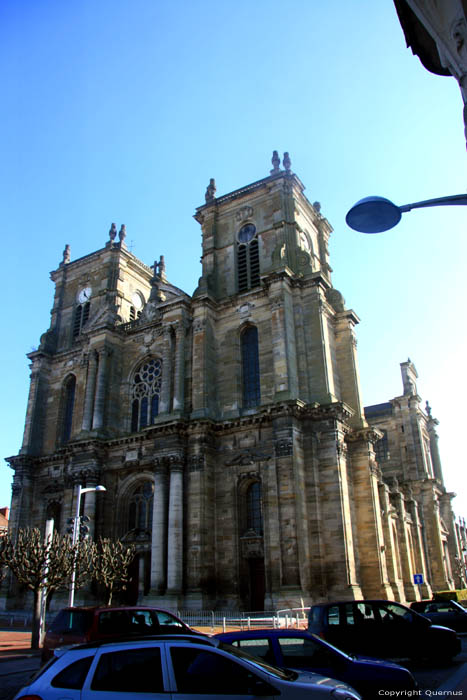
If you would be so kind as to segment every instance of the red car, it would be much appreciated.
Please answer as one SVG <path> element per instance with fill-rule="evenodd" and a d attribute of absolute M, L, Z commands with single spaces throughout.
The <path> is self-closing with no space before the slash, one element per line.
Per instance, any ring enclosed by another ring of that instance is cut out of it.
<path fill-rule="evenodd" d="M 150 607 L 86 607 L 68 607 L 60 610 L 47 629 L 42 650 L 42 661 L 47 661 L 53 654 L 55 648 L 98 640 L 110 640 L 118 637 L 180 633 L 197 634 L 188 625 L 171 613 L 161 609 Z"/>

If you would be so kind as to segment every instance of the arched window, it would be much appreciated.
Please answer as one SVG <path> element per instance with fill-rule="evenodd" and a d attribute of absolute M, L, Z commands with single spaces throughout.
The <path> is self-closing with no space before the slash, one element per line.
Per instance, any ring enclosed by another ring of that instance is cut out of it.
<path fill-rule="evenodd" d="M 151 481 L 146 481 L 136 488 L 130 498 L 129 505 L 128 530 L 138 530 L 151 532 L 152 528 L 153 497 L 154 495 L 154 485 Z"/>
<path fill-rule="evenodd" d="M 258 406 L 260 402 L 260 380 L 259 363 L 258 340 L 258 333 L 257 328 L 253 326 L 249 326 L 242 334 L 241 339 L 242 367 L 243 399 L 243 407 L 248 408 Z"/>
<path fill-rule="evenodd" d="M 248 488 L 246 492 L 246 505 L 247 529 L 255 531 L 259 535 L 263 534 L 262 500 L 261 482 L 257 481 L 254 481 Z"/>
<path fill-rule="evenodd" d="M 74 374 L 67 379 L 64 389 L 63 415 L 62 426 L 62 442 L 67 442 L 71 438 L 73 414 L 75 397 L 76 383 L 76 379 Z"/>
<path fill-rule="evenodd" d="M 87 302 L 83 305 L 78 305 L 75 310 L 74 322 L 73 327 L 73 340 L 81 333 L 83 327 L 87 321 L 89 317 L 90 309 L 90 302 Z"/>
<path fill-rule="evenodd" d="M 154 423 L 159 411 L 159 400 L 161 388 L 162 368 L 162 360 L 153 358 L 143 362 L 139 367 L 135 374 L 132 390 L 132 403 L 131 426 L 132 432 L 136 432 Z"/>
<path fill-rule="evenodd" d="M 238 292 L 244 292 L 252 288 L 259 286 L 260 282 L 259 249 L 256 228 L 253 224 L 245 224 L 239 231 L 237 239 L 237 276 Z"/>

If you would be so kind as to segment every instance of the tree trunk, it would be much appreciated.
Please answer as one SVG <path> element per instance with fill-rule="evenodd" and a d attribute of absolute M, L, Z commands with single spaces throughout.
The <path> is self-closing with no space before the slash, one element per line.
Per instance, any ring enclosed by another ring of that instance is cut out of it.
<path fill-rule="evenodd" d="M 38 590 L 34 590 L 34 605 L 32 625 L 31 646 L 32 649 L 38 649 L 40 645 L 40 622 L 41 608 L 40 604 L 41 602 L 40 589 L 36 589 Z"/>

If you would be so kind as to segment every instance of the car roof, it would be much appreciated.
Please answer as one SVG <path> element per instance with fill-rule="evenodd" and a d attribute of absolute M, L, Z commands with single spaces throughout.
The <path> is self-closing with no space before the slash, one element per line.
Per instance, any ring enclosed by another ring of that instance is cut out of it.
<path fill-rule="evenodd" d="M 99 611 L 103 610 L 108 611 L 131 611 L 129 612 L 137 611 L 146 610 L 170 613 L 172 615 L 176 614 L 166 609 L 149 606 L 115 606 L 96 605 L 92 606 L 70 606 L 62 608 L 56 612 L 67 611 Z"/>
<path fill-rule="evenodd" d="M 249 630 L 233 630 L 229 632 L 215 634 L 214 637 L 221 639 L 221 640 L 230 636 L 241 636 L 245 638 L 259 638 L 263 636 L 268 636 L 275 637 L 279 636 L 284 637 L 315 637 L 317 636 L 305 630 L 292 628 L 285 629 L 277 628 L 259 628 L 261 629 Z"/>
<path fill-rule="evenodd" d="M 408 606 L 398 601 L 396 601 L 385 599 L 352 599 L 350 600 L 344 600 L 330 601 L 318 603 L 311 605 L 310 608 L 321 607 L 326 607 L 336 605 L 341 605 L 350 603 L 367 604 L 376 603 L 389 604 L 387 603 L 400 605 L 404 607 Z"/>
<path fill-rule="evenodd" d="M 135 643 L 160 642 L 170 641 L 185 642 L 217 647 L 221 641 L 204 635 L 179 634 L 147 635 L 127 636 L 123 635 L 113 639 L 103 639 L 74 645 L 59 647 L 65 651 L 99 648 L 107 646 L 126 645 Z"/>

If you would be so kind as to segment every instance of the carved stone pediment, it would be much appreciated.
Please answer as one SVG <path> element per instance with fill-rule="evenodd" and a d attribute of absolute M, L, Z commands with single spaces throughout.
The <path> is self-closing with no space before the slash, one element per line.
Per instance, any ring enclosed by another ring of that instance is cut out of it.
<path fill-rule="evenodd" d="M 250 529 L 246 531 L 244 535 L 240 538 L 241 548 L 241 553 L 243 558 L 264 558 L 264 548 L 263 537 L 259 535 L 255 530 Z"/>

